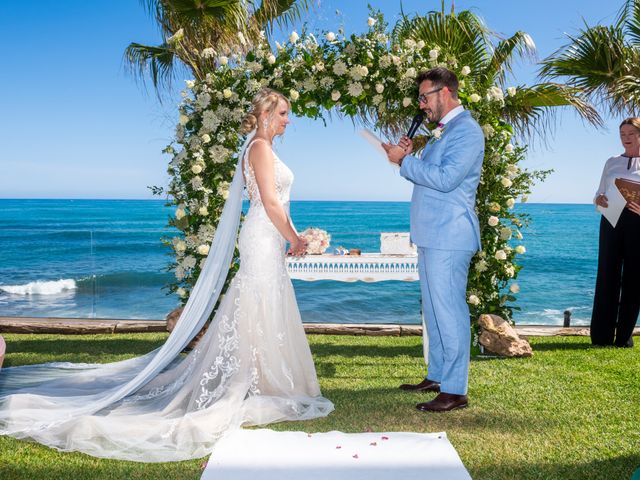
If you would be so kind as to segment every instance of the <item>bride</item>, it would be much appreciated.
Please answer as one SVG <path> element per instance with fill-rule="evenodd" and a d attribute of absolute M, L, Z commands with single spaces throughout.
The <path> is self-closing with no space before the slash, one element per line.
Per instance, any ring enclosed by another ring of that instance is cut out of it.
<path fill-rule="evenodd" d="M 289 253 L 303 254 L 307 245 L 293 227 L 288 214 L 289 197 L 293 174 L 272 150 L 273 137 L 283 134 L 289 122 L 290 102 L 280 93 L 265 88 L 254 98 L 252 110 L 243 121 L 243 127 L 249 134 L 239 156 L 238 166 L 208 257 L 175 329 L 162 347 L 144 356 L 109 364 L 84 364 L 56 363 L 0 369 L 0 434 L 36 441 L 63 451 L 80 451 L 94 456 L 148 462 L 175 461 L 201 457 L 210 453 L 216 441 L 226 433 L 243 425 L 259 425 L 286 420 L 304 420 L 329 415 L 334 405 L 322 396 L 291 283 L 285 266 L 285 241 L 290 243 Z M 249 195 L 250 207 L 239 234 L 240 268 L 223 298 L 206 333 L 187 356 L 180 353 L 208 319 L 218 299 L 230 266 L 238 230 L 244 181 Z"/>

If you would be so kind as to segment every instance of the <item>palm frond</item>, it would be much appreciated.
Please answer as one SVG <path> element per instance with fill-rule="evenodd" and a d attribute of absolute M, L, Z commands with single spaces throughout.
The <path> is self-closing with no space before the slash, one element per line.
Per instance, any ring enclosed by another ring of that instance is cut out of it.
<path fill-rule="evenodd" d="M 158 46 L 148 46 L 136 43 L 131 43 L 126 49 L 124 53 L 126 63 L 134 77 L 144 83 L 148 74 L 155 89 L 170 88 L 174 77 L 174 64 L 175 54 L 169 46 L 165 44 Z"/>
<path fill-rule="evenodd" d="M 503 111 L 503 118 L 513 126 L 519 134 L 525 137 L 530 137 L 537 133 L 541 139 L 550 128 L 559 107 L 570 107 L 577 112 L 582 119 L 596 126 L 600 126 L 604 123 L 597 111 L 582 94 L 580 89 L 557 83 L 541 83 L 531 86 L 518 88 L 516 95 L 507 97 Z"/>
<path fill-rule="evenodd" d="M 311 8 L 312 4 L 311 0 L 262 0 L 259 7 L 255 11 L 252 16 L 253 21 L 260 29 L 264 29 L 268 34 L 272 34 L 274 25 L 283 28 L 296 22 L 302 19 L 303 15 Z"/>
<path fill-rule="evenodd" d="M 636 0 L 627 0 L 620 11 L 617 23 L 621 25 L 625 35 L 635 47 L 640 47 L 640 1 Z"/>
<path fill-rule="evenodd" d="M 484 72 L 483 72 L 486 82 L 490 84 L 497 82 L 504 85 L 507 74 L 512 72 L 513 61 L 517 58 L 527 58 L 535 60 L 536 52 L 536 47 L 534 42 L 530 35 L 521 31 L 517 31 L 514 35 L 507 39 L 501 41 L 497 44 Z"/>
<path fill-rule="evenodd" d="M 490 33 L 480 18 L 468 11 L 464 11 L 457 15 L 447 15 L 441 12 L 433 11 L 424 16 L 418 16 L 411 18 L 404 16 L 393 29 L 392 38 L 394 42 L 401 42 L 408 37 L 417 40 L 422 40 L 429 45 L 438 45 L 444 53 L 448 53 L 455 58 L 460 65 L 467 65 L 474 70 L 478 70 L 486 61 L 489 55 Z"/>
<path fill-rule="evenodd" d="M 569 36 L 570 42 L 546 59 L 541 63 L 540 76 L 547 79 L 566 78 L 567 84 L 580 90 L 597 104 L 608 104 L 612 94 L 616 89 L 620 79 L 628 74 L 630 68 L 636 60 L 635 55 L 625 42 L 623 29 L 616 25 L 587 27 L 576 36 Z"/>

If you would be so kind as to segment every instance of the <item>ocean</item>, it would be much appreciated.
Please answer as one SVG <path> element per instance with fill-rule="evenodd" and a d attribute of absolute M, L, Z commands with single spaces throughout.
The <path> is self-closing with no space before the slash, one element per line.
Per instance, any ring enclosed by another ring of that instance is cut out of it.
<path fill-rule="evenodd" d="M 172 280 L 166 269 L 171 257 L 159 238 L 173 233 L 165 227 L 170 212 L 161 200 L 15 200 L 0 200 L 0 316 L 161 319 L 179 303 L 176 295 L 168 295 L 163 286 Z M 517 324 L 561 325 L 564 310 L 572 310 L 572 325 L 589 324 L 595 282 L 599 216 L 592 205 L 555 204 L 519 204 L 516 209 L 531 216 L 531 224 L 523 230 L 526 253 L 520 257 L 523 268 L 517 281 L 521 288 L 516 301 L 521 310 L 514 315 Z M 307 282 L 293 281 L 304 322 L 418 324 L 420 320 L 419 286 L 417 282 L 346 283 L 330 281 Z M 380 232 L 409 231 L 409 204 L 405 202 L 378 202 L 298 201 L 291 204 L 292 217 L 299 231 L 312 225 L 326 230 L 332 235 L 330 251 L 337 247 L 359 248 L 364 252 L 377 252 L 380 248 Z"/>

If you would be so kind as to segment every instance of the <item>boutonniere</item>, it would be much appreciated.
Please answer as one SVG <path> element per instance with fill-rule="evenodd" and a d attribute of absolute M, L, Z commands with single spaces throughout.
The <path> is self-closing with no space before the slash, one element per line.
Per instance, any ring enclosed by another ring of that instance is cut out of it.
<path fill-rule="evenodd" d="M 437 141 L 441 139 L 444 130 L 444 126 L 439 126 L 434 129 L 430 131 L 430 138 L 429 143 Z"/>

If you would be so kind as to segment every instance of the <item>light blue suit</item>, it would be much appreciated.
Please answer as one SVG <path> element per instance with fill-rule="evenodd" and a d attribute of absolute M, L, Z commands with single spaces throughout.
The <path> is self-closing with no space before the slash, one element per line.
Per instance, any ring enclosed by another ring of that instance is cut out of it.
<path fill-rule="evenodd" d="M 428 144 L 421 158 L 405 156 L 399 174 L 414 184 L 410 213 L 411 239 L 418 246 L 420 278 L 424 311 L 429 341 L 427 378 L 441 383 L 441 392 L 463 395 L 467 393 L 470 346 L 470 319 L 466 296 L 468 272 L 471 259 L 480 248 L 480 230 L 475 208 L 476 191 L 479 184 L 484 153 L 484 138 L 482 130 L 467 110 L 447 122 L 440 138 Z"/>

